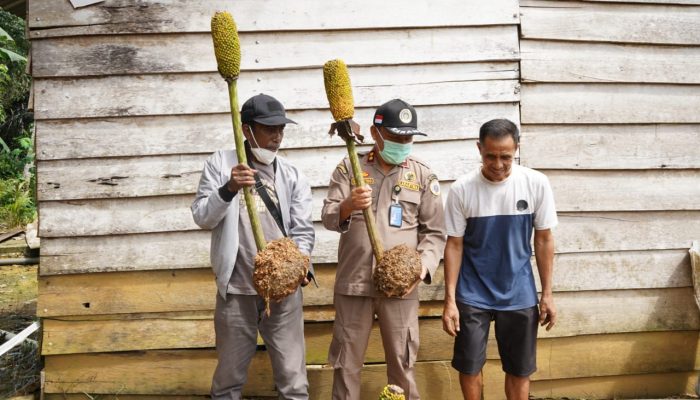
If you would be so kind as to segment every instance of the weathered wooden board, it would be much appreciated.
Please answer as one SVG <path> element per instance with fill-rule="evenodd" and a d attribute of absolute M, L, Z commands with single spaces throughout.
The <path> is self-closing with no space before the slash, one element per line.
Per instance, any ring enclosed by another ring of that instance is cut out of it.
<path fill-rule="evenodd" d="M 382 65 L 515 60 L 519 60 L 517 25 L 504 26 L 466 27 L 424 29 L 296 32 L 244 33 L 239 37 L 242 51 L 241 67 L 243 71 L 319 67 L 330 59 L 341 58 L 349 65 Z M 217 67 L 210 33 L 197 34 L 98 36 L 71 37 L 32 41 L 33 54 L 32 73 L 34 78 L 193 72 L 217 72 Z"/>
<path fill-rule="evenodd" d="M 193 73 L 186 74 L 144 75 L 62 79 L 38 79 L 34 81 L 36 95 L 34 107 L 37 119 L 191 114 L 228 112 L 230 106 L 225 81 L 216 73 Z M 512 62 L 500 63 L 455 63 L 384 67 L 350 67 L 355 105 L 361 107 L 375 107 L 392 98 L 401 98 L 414 105 L 513 102 L 519 100 L 518 65 Z M 238 81 L 238 99 L 246 99 L 258 93 L 272 93 L 289 109 L 324 109 L 329 106 L 323 85 L 322 68 L 297 70 L 243 72 Z"/>
<path fill-rule="evenodd" d="M 655 288 L 687 287 L 692 286 L 689 265 L 690 261 L 686 249 L 677 250 L 604 252 L 594 253 L 577 253 L 555 254 L 553 285 L 555 291 L 599 291 L 617 289 L 632 289 Z M 535 281 L 539 290 L 539 277 L 534 267 Z M 536 265 L 533 258 L 533 266 Z"/>
<path fill-rule="evenodd" d="M 583 124 L 632 123 L 700 123 L 700 113 L 696 113 L 700 106 L 700 85 L 634 84 L 591 84 L 523 84 L 521 96 L 521 124 L 562 124 L 566 123 Z"/>
<path fill-rule="evenodd" d="M 214 305 L 216 291 L 213 272 L 209 269 L 197 269 L 193 270 L 172 270 L 153 272 L 120 272 L 100 274 L 82 274 L 41 278 L 37 312 L 44 316 L 89 315 L 123 313 L 212 310 Z M 72 292 L 69 296 L 67 291 Z"/>
<path fill-rule="evenodd" d="M 541 170 L 548 176 L 554 193 L 557 210 L 561 212 L 584 211 L 642 211 L 665 210 L 700 210 L 700 169 L 692 170 L 601 171 Z"/>
<path fill-rule="evenodd" d="M 132 197 L 141 197 L 195 193 L 203 166 L 209 154 L 187 154 L 183 155 L 151 156 L 126 158 L 60 160 L 37 162 L 37 195 L 40 201 Z M 412 154 L 426 162 L 441 180 L 453 180 L 480 164 L 476 140 L 465 140 L 415 143 Z M 340 161 L 347 156 L 347 149 L 339 139 L 335 147 L 324 148 L 322 152 L 315 148 L 281 150 L 280 155 L 288 159 L 307 177 L 312 187 L 327 187 L 332 173 Z M 364 145 L 363 150 L 367 151 L 372 147 Z"/>
<path fill-rule="evenodd" d="M 634 290 L 596 292 L 567 292 L 555 294 L 559 321 L 555 330 L 560 332 L 540 332 L 541 337 L 575 335 L 582 335 L 593 331 L 594 325 L 600 333 L 678 330 L 697 330 L 699 326 L 697 310 L 692 309 L 693 301 L 689 288 Z"/>
<path fill-rule="evenodd" d="M 542 398 L 561 398 L 566 397 L 600 399 L 624 398 L 628 399 L 641 398 L 666 398 L 670 396 L 683 394 L 687 395 L 693 393 L 697 377 L 697 372 L 679 372 L 648 374 L 571 379 L 565 379 L 550 381 L 535 381 L 530 386 L 530 395 Z M 497 399 L 502 397 L 486 397 L 490 399 Z"/>
<path fill-rule="evenodd" d="M 230 114 L 220 114 L 159 116 L 72 120 L 41 120 L 36 122 L 36 143 L 37 159 L 41 160 L 104 157 L 136 156 L 198 153 L 207 154 L 221 148 L 234 148 Z M 416 107 L 421 130 L 427 133 L 429 137 L 415 136 L 415 142 L 426 141 L 477 138 L 480 125 L 493 118 L 506 118 L 518 123 L 520 118 L 518 103 L 487 103 L 483 104 L 459 104 Z M 299 125 L 287 124 L 282 148 L 322 148 L 342 145 L 342 140 L 326 135 L 333 116 L 326 110 L 290 110 L 287 115 Z M 366 142 L 371 143 L 369 128 L 375 109 L 356 107 L 354 119 L 362 126 L 362 133 L 367 135 Z"/>
<path fill-rule="evenodd" d="M 207 231 L 191 231 L 187 232 L 169 232 L 138 235 L 128 235 L 91 237 L 41 238 L 40 275 L 83 273 L 156 269 L 172 269 L 209 268 L 211 264 L 209 255 L 211 233 Z"/>
<path fill-rule="evenodd" d="M 75 315 L 89 315 L 207 310 L 213 309 L 216 291 L 212 274 L 208 269 L 193 270 L 133 272 L 40 277 L 37 313 L 43 317 Z M 557 299 L 562 326 L 555 332 L 541 334 L 561 336 L 582 334 L 624 332 L 650 330 L 675 330 L 698 329 L 698 314 L 694 303 L 692 287 L 678 288 L 620 290 L 569 292 L 558 292 Z M 305 306 L 331 305 L 333 299 L 327 294 L 330 287 L 324 287 L 323 293 L 316 295 L 317 288 L 310 286 L 305 289 Z M 442 292 L 427 289 L 421 297 L 425 300 L 442 299 Z M 433 316 L 441 315 L 440 307 Z M 309 315 L 305 318 L 312 321 L 315 317 Z M 333 318 L 331 314 L 318 316 Z M 320 285 L 327 284 L 321 280 Z"/>
<path fill-rule="evenodd" d="M 684 331 L 682 332 L 665 332 L 618 334 L 614 335 L 587 335 L 567 338 L 545 339 L 538 340 L 537 362 L 538 370 L 532 376 L 533 381 L 542 380 L 613 375 L 624 375 L 640 373 L 659 373 L 697 370 L 700 366 L 695 357 L 700 353 L 700 344 L 697 331 Z"/>
<path fill-rule="evenodd" d="M 700 44 L 700 26 L 696 23 L 700 17 L 700 7 L 647 4 L 612 4 L 566 1 L 524 0 L 520 2 L 521 22 L 521 37 L 525 39 L 543 39 L 657 44 Z"/>
<path fill-rule="evenodd" d="M 540 398 L 594 398 L 599 399 L 622 398 L 665 398 L 675 395 L 693 393 L 697 378 L 697 372 L 693 371 L 677 372 L 616 376 L 552 380 L 546 381 L 533 381 L 530 387 L 530 395 Z M 495 395 L 492 399 L 499 399 L 503 396 Z"/>
<path fill-rule="evenodd" d="M 528 125 L 522 125 L 522 135 L 520 151 L 522 164 L 537 169 L 675 169 L 696 169 L 700 167 L 700 144 L 700 125 L 666 124 L 638 125 L 631 124 L 619 125 Z"/>
<path fill-rule="evenodd" d="M 530 384 L 530 395 L 540 398 L 599 398 L 603 399 L 616 398 L 642 398 L 646 397 L 665 398 L 671 394 L 692 393 L 697 379 L 697 372 L 679 372 L 648 374 L 602 377 L 561 379 L 557 380 L 535 381 Z M 485 387 L 484 397 L 488 400 L 503 399 L 502 386 L 497 384 L 493 384 Z M 85 394 L 45 394 L 45 400 L 85 400 Z M 118 399 L 129 400 L 153 400 L 156 396 L 142 395 L 120 395 Z M 203 400 L 201 396 L 161 396 L 156 398 L 170 400 Z M 494 375 L 498 372 L 494 371 Z"/>
<path fill-rule="evenodd" d="M 64 161 L 46 161 L 37 163 L 37 194 L 39 201 L 65 199 L 135 197 L 135 192 L 142 196 L 154 196 L 172 194 L 193 193 L 196 189 L 207 155 L 184 154 L 153 157 L 135 158 L 83 159 Z"/>
<path fill-rule="evenodd" d="M 261 3 L 254 0 L 243 0 L 233 3 L 225 0 L 205 1 L 177 0 L 159 0 L 146 3 L 128 4 L 118 0 L 110 0 L 98 5 L 75 10 L 67 3 L 61 0 L 30 0 L 28 21 L 32 37 L 97 34 L 149 33 L 158 32 L 208 32 L 210 28 L 210 17 L 218 10 L 229 10 L 236 20 L 239 31 L 279 31 L 281 26 L 286 30 L 314 30 L 419 27 L 517 24 L 519 20 L 517 0 L 500 0 L 489 2 L 449 0 L 436 7 L 430 1 L 416 1 L 408 8 L 404 2 L 396 0 L 377 3 L 370 0 L 355 1 L 349 4 L 319 3 L 309 0 L 292 4 L 283 0 Z"/>
<path fill-rule="evenodd" d="M 578 42 L 543 41 L 539 40 L 522 40 L 520 44 L 521 58 L 521 79 L 525 82 L 610 82 L 700 84 L 700 76 L 697 72 L 700 68 L 700 47 L 680 47 Z"/>
<path fill-rule="evenodd" d="M 113 392 L 111 386 L 119 384 L 123 387 L 120 393 L 153 394 L 157 393 L 182 394 L 200 394 L 203 387 L 207 389 L 215 363 L 215 353 L 211 350 L 181 350 L 177 351 L 149 351 L 138 353 L 110 354 L 59 355 L 46 357 L 46 392 L 75 392 L 108 393 Z M 644 373 L 660 373 L 670 371 L 686 372 L 696 369 L 695 356 L 698 346 L 697 334 L 692 331 L 675 334 L 661 333 L 541 340 L 538 361 L 538 371 L 532 376 L 533 382 L 549 378 L 564 379 L 595 376 L 613 376 Z M 249 380 L 247 388 L 252 393 L 268 392 L 271 373 L 269 361 L 264 351 L 257 351 L 250 369 L 256 371 L 255 378 Z M 447 361 L 417 362 L 416 367 L 419 389 L 424 392 L 426 369 L 439 364 L 444 369 L 439 381 L 443 383 L 452 381 L 443 374 L 451 375 L 456 374 Z M 327 366 L 315 365 L 308 368 L 311 391 L 328 390 L 326 381 L 333 370 Z M 485 368 L 485 384 L 489 386 L 502 375 L 498 360 L 489 360 Z M 369 380 L 364 372 L 377 368 L 384 370 L 383 364 L 366 365 L 363 371 L 365 386 L 381 385 L 382 380 L 370 373 Z M 603 351 L 599 354 L 590 351 L 590 346 L 599 346 Z M 584 364 L 580 361 L 595 356 L 595 361 Z M 174 371 L 167 375 L 162 369 L 164 365 Z M 311 398 L 325 398 L 314 392 Z M 69 383 L 77 386 L 66 390 Z M 177 384 L 169 381 L 180 378 Z M 679 349 L 689 349 L 688 353 Z"/>
<path fill-rule="evenodd" d="M 688 249 L 692 239 L 700 236 L 700 213 L 688 211 L 673 211 L 663 212 L 654 212 L 583 213 L 559 213 L 560 224 L 554 229 L 557 250 L 562 253 L 567 252 L 613 250 Z"/>
<path fill-rule="evenodd" d="M 179 195 L 177 196 L 162 196 L 147 198 L 96 200 L 91 201 L 81 200 L 58 202 L 39 202 L 39 212 L 42 216 L 39 234 L 42 238 L 51 237 L 81 236 L 92 235 L 116 235 L 130 233 L 143 233 L 200 230 L 194 222 L 190 208 L 195 195 Z"/>
<path fill-rule="evenodd" d="M 180 351 L 136 352 L 126 353 L 83 355 L 51 356 L 45 359 L 45 393 L 110 393 L 131 394 L 209 394 L 213 372 L 216 365 L 215 350 L 196 351 L 184 350 Z M 264 352 L 258 352 L 251 362 L 250 370 L 260 372 L 249 374 L 247 383 L 244 388 L 244 394 L 251 395 L 270 396 L 275 395 L 269 359 Z"/>
<path fill-rule="evenodd" d="M 206 317 L 195 313 L 189 317 L 178 315 L 170 317 L 164 315 L 159 317 L 139 319 L 132 318 L 124 319 L 119 318 L 102 320 L 90 319 L 77 321 L 48 318 L 42 319 L 42 355 L 86 353 L 160 349 L 178 349 L 215 347 L 215 337 L 213 316 L 210 311 Z"/>

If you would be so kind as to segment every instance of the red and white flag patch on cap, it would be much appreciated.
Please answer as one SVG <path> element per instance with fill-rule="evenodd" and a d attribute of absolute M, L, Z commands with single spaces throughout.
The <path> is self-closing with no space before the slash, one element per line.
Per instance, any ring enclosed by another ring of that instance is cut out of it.
<path fill-rule="evenodd" d="M 376 124 L 382 124 L 383 120 L 383 116 L 381 115 L 375 115 L 374 122 Z"/>

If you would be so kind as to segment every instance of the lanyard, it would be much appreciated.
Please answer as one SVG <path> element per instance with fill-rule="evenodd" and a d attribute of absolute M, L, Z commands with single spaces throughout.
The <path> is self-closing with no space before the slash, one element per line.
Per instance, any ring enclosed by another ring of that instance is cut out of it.
<path fill-rule="evenodd" d="M 284 226 L 279 204 L 275 204 L 272 199 L 271 199 L 258 174 L 254 174 L 256 184 L 254 188 L 258 193 L 263 202 L 278 226 L 283 235 L 287 238 L 287 234 Z M 253 156 L 248 143 L 246 141 L 245 147 L 248 164 L 252 169 L 255 169 L 252 163 Z M 276 177 L 277 159 L 273 160 L 273 172 Z"/>

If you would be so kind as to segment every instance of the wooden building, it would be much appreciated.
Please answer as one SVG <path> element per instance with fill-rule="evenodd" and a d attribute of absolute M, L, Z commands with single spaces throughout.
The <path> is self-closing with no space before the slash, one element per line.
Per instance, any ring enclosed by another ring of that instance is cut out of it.
<path fill-rule="evenodd" d="M 320 209 L 330 174 L 346 151 L 341 141 L 326 135 L 331 118 L 323 88 L 321 65 L 330 58 L 343 58 L 350 67 L 358 120 L 367 130 L 374 107 L 397 96 L 415 105 L 427 137 L 418 139 L 413 152 L 434 167 L 446 193 L 452 180 L 479 164 L 476 142 L 479 125 L 492 118 L 508 118 L 522 125 L 521 163 L 545 172 L 552 182 L 561 222 L 556 229 L 555 296 L 560 322 L 551 332 L 540 331 L 537 371 L 531 388 L 534 396 L 605 398 L 664 396 L 691 392 L 698 374 L 700 317 L 693 296 L 688 249 L 700 232 L 700 0 L 573 1 L 525 0 L 352 1 L 212 0 L 111 0 L 75 10 L 67 0 L 30 0 L 27 14 L 32 42 L 33 105 L 35 112 L 41 254 L 38 312 L 42 318 L 46 398 L 86 398 L 85 394 L 118 394 L 121 399 L 161 394 L 188 397 L 207 395 L 215 362 L 213 319 L 215 288 L 209 265 L 209 233 L 194 225 L 189 209 L 205 157 L 218 148 L 233 146 L 225 84 L 217 72 L 208 30 L 213 11 L 230 9 L 241 31 L 243 62 L 239 88 L 241 101 L 262 91 L 281 99 L 299 125 L 287 127 L 283 151 L 313 182 L 317 243 L 313 257 L 321 286 L 304 288 L 308 370 L 312 399 L 329 399 L 333 371 L 325 364 L 334 314 L 331 303 L 338 236 L 320 226 Z M 441 328 L 443 288 L 441 274 L 433 285 L 421 287 L 421 345 L 416 370 L 423 399 L 460 399 L 457 373 L 450 366 L 452 340 Z M 386 381 L 381 342 L 373 332 L 363 374 L 363 398 L 373 399 Z M 275 396 L 267 355 L 261 349 L 253 360 L 245 393 L 257 396 Z M 486 399 L 503 398 L 503 379 L 495 343 L 490 344 L 485 374 Z"/>

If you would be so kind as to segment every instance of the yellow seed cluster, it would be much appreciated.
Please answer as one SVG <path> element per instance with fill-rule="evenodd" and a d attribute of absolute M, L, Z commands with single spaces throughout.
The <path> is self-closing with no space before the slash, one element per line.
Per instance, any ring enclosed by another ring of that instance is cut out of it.
<path fill-rule="evenodd" d="M 331 112 L 336 121 L 351 119 L 354 115 L 354 104 L 350 80 L 346 64 L 340 58 L 326 62 L 323 69 L 325 89 L 329 103 Z"/>
<path fill-rule="evenodd" d="M 405 400 L 404 390 L 399 387 L 394 385 L 386 385 L 380 395 L 379 400 Z"/>
<path fill-rule="evenodd" d="M 236 79 L 240 73 L 241 57 L 240 44 L 236 25 L 230 13 L 226 12 L 216 12 L 211 21 L 211 32 L 213 40 L 214 49 L 219 72 L 226 79 Z"/>

